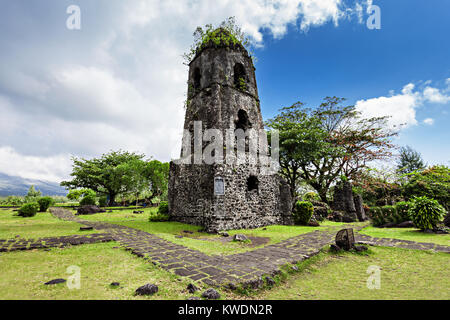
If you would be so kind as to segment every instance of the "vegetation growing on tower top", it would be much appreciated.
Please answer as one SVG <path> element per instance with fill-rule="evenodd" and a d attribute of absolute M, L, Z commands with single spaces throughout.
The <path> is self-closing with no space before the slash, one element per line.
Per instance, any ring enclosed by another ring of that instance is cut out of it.
<path fill-rule="evenodd" d="M 222 47 L 235 48 L 239 47 L 248 49 L 250 43 L 249 39 L 237 24 L 236 25 L 235 17 L 230 17 L 221 23 L 218 27 L 214 27 L 212 24 L 208 24 L 203 27 L 199 26 L 193 34 L 194 38 L 194 42 L 187 53 L 183 54 L 184 64 L 188 65 L 196 56 L 199 53 L 204 49 L 208 47 Z"/>

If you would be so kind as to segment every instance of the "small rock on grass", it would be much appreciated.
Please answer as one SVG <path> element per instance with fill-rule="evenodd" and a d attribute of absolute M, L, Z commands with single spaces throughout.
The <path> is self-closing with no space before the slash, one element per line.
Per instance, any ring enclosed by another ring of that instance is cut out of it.
<path fill-rule="evenodd" d="M 342 248 L 335 244 L 331 244 L 330 247 L 330 251 L 334 252 L 338 252 L 342 251 Z"/>
<path fill-rule="evenodd" d="M 271 287 L 275 285 L 275 283 L 274 279 L 268 276 L 265 277 L 266 283 L 269 287 Z"/>
<path fill-rule="evenodd" d="M 207 299 L 212 300 L 218 299 L 220 298 L 220 294 L 214 289 L 213 288 L 209 288 L 204 292 L 202 293 L 202 297 Z"/>
<path fill-rule="evenodd" d="M 153 284 L 146 284 L 146 285 L 139 287 L 135 292 L 136 295 L 152 295 L 158 292 L 158 286 L 157 286 Z"/>
<path fill-rule="evenodd" d="M 248 237 L 242 234 L 235 234 L 233 237 L 233 241 L 238 241 L 242 242 L 249 241 Z"/>
<path fill-rule="evenodd" d="M 414 223 L 411 221 L 406 221 L 402 222 L 396 225 L 397 228 L 411 228 L 415 227 Z"/>
<path fill-rule="evenodd" d="M 199 290 L 194 284 L 190 283 L 187 287 L 188 292 L 190 293 L 194 293 Z"/>
<path fill-rule="evenodd" d="M 120 283 L 118 282 L 113 282 L 109 285 L 114 288 L 121 286 L 120 285 Z"/>
<path fill-rule="evenodd" d="M 55 279 L 50 281 L 49 281 L 44 284 L 47 285 L 52 285 L 57 284 L 64 283 L 67 281 L 64 279 Z"/>
<path fill-rule="evenodd" d="M 188 298 L 186 299 L 188 300 L 200 300 L 200 298 L 196 296 L 192 296 Z"/>
<path fill-rule="evenodd" d="M 355 251 L 359 252 L 366 251 L 369 249 L 365 246 L 361 245 L 356 246 L 356 244 L 354 247 Z"/>
<path fill-rule="evenodd" d="M 237 288 L 235 284 L 230 282 L 227 286 L 230 290 L 236 290 Z"/>

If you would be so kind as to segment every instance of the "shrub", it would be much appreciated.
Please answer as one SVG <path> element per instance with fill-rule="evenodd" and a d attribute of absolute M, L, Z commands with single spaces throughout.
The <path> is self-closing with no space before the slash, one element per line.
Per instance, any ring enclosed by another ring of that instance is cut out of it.
<path fill-rule="evenodd" d="M 168 206 L 168 202 L 166 201 L 161 201 L 159 206 L 158 209 L 158 214 L 168 214 L 169 210 Z"/>
<path fill-rule="evenodd" d="M 372 224 L 377 227 L 389 223 L 400 223 L 409 220 L 408 214 L 405 215 L 403 203 L 399 202 L 399 208 L 403 211 L 399 212 L 397 209 L 397 206 L 388 206 L 390 205 L 379 207 L 370 207 L 368 211 L 368 215 L 372 220 Z"/>
<path fill-rule="evenodd" d="M 107 205 L 107 197 L 105 196 L 103 196 L 99 198 L 99 206 L 102 207 L 106 207 Z"/>
<path fill-rule="evenodd" d="M 83 189 L 83 195 L 84 195 L 81 201 L 80 202 L 80 206 L 89 205 L 96 205 L 96 192 L 90 189 Z"/>
<path fill-rule="evenodd" d="M 308 192 L 303 195 L 303 200 L 306 201 L 321 201 L 320 197 L 319 196 L 316 192 Z"/>
<path fill-rule="evenodd" d="M 381 207 L 382 215 L 383 218 L 385 223 L 392 223 L 390 222 L 396 223 L 396 216 L 397 214 L 395 206 L 387 205 Z"/>
<path fill-rule="evenodd" d="M 314 212 L 314 208 L 311 202 L 305 201 L 297 201 L 295 204 L 293 212 L 293 216 L 295 224 L 306 225 L 307 225 L 311 218 Z"/>
<path fill-rule="evenodd" d="M 7 198 L 2 201 L 2 205 L 8 205 L 17 206 L 25 204 L 23 203 L 25 202 L 23 197 L 13 196 L 8 196 Z"/>
<path fill-rule="evenodd" d="M 24 204 L 19 210 L 18 215 L 24 217 L 31 217 L 35 216 L 37 212 L 40 209 L 40 205 L 37 203 L 26 203 L 28 204 Z"/>
<path fill-rule="evenodd" d="M 149 218 L 149 221 L 152 222 L 164 222 L 169 220 L 169 215 L 167 214 L 158 213 L 153 215 L 152 214 Z"/>
<path fill-rule="evenodd" d="M 96 200 L 95 196 L 88 195 L 84 197 L 83 198 L 80 202 L 80 206 L 89 205 L 96 205 Z"/>
<path fill-rule="evenodd" d="M 431 229 L 435 229 L 438 223 L 443 221 L 446 212 L 443 206 L 441 206 L 437 200 L 431 199 L 423 196 L 421 197 L 414 197 L 411 201 L 411 205 L 408 211 L 408 213 L 415 225 L 422 230 Z"/>
<path fill-rule="evenodd" d="M 49 197 L 41 197 L 43 198 L 39 198 L 37 202 L 38 202 L 39 206 L 39 212 L 46 212 L 50 206 L 54 205 L 55 202 L 53 198 Z"/>
<path fill-rule="evenodd" d="M 405 201 L 400 201 L 402 202 L 397 202 L 395 205 L 395 207 L 397 211 L 397 216 L 398 216 L 400 221 L 398 221 L 398 223 L 410 220 L 410 218 L 408 212 L 409 209 L 411 205 L 410 203 Z"/>
<path fill-rule="evenodd" d="M 382 207 L 370 207 L 369 214 L 369 216 L 372 220 L 373 225 L 377 227 L 382 225 L 385 224 L 383 214 L 381 208 Z"/>

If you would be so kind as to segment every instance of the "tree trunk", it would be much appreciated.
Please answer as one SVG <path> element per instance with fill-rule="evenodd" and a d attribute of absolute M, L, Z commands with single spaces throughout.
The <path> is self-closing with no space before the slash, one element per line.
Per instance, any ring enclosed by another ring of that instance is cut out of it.
<path fill-rule="evenodd" d="M 327 191 L 325 190 L 318 190 L 319 196 L 321 199 L 321 201 L 327 204 L 330 204 L 328 203 L 327 194 L 326 196 Z"/>
<path fill-rule="evenodd" d="M 113 206 L 115 202 L 115 200 L 116 194 L 111 192 L 109 192 L 109 201 L 108 206 Z"/>

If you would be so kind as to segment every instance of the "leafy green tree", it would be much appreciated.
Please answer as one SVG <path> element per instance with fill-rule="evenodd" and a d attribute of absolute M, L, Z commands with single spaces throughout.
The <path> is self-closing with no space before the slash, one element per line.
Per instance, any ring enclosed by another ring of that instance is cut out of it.
<path fill-rule="evenodd" d="M 148 162 L 146 167 L 145 174 L 148 177 L 150 184 L 151 195 L 150 200 L 156 197 L 159 197 L 165 199 L 167 198 L 168 185 L 169 167 L 169 163 L 164 163 L 157 160 L 153 160 Z"/>
<path fill-rule="evenodd" d="M 448 210 L 450 209 L 450 169 L 446 166 L 433 166 L 421 171 L 414 171 L 408 175 L 408 181 L 403 186 L 403 193 L 406 199 L 410 199 L 416 196 L 425 196 L 429 198 L 437 200 L 438 202 Z"/>
<path fill-rule="evenodd" d="M 279 131 L 279 149 L 281 174 L 286 180 L 290 186 L 292 196 L 296 198 L 300 186 L 302 175 L 302 168 L 308 165 L 320 157 L 329 146 L 326 141 L 326 133 L 320 126 L 320 122 L 318 118 L 310 117 L 304 108 L 303 102 L 297 102 L 291 106 L 282 108 L 277 116 L 267 121 L 267 127 Z M 271 139 L 271 133 L 269 130 L 267 138 Z"/>
<path fill-rule="evenodd" d="M 123 195 L 130 195 L 135 196 L 136 204 L 142 191 L 143 191 L 149 188 L 149 178 L 147 170 L 148 163 L 139 159 L 133 159 L 125 163 L 120 164 L 117 169 L 118 172 L 122 172 L 124 178 L 124 182 L 123 191 L 120 193 Z"/>
<path fill-rule="evenodd" d="M 365 203 L 370 206 L 379 206 L 392 205 L 398 201 L 403 200 L 402 195 L 402 188 L 397 171 L 387 167 L 379 169 L 375 168 L 366 168 L 360 171 L 354 178 L 352 182 L 354 191 L 360 194 L 363 198 Z"/>
<path fill-rule="evenodd" d="M 29 188 L 29 189 L 26 196 L 25 197 L 25 202 L 28 203 L 33 202 L 37 202 L 38 198 L 42 196 L 42 195 L 41 191 L 35 189 L 34 185 L 31 185 Z"/>
<path fill-rule="evenodd" d="M 342 102 L 346 99 L 334 97 L 326 97 L 323 102 L 315 109 L 305 108 L 303 103 L 298 102 L 290 107 L 281 109 L 281 113 L 267 122 L 267 127 L 279 130 L 280 138 L 280 165 L 282 169 L 281 173 L 287 180 L 291 187 L 291 191 L 295 196 L 300 180 L 304 180 L 317 191 L 322 201 L 328 202 L 327 193 L 331 185 L 342 175 L 351 179 L 371 161 L 391 158 L 393 145 L 390 141 L 392 137 L 397 134 L 396 128 L 392 129 L 386 125 L 387 117 L 364 118 L 354 106 L 343 106 Z"/>
<path fill-rule="evenodd" d="M 417 170 L 423 170 L 426 166 L 424 162 L 420 153 L 408 146 L 400 148 L 400 156 L 397 164 L 397 168 L 400 174 L 408 174 L 413 172 Z"/>
<path fill-rule="evenodd" d="M 70 200 L 73 200 L 78 201 L 80 197 L 81 197 L 87 192 L 86 190 L 88 189 L 73 189 L 71 190 L 70 190 L 66 197 Z"/>
<path fill-rule="evenodd" d="M 143 161 L 144 155 L 137 154 L 119 150 L 104 154 L 99 158 L 87 159 L 79 158 L 72 158 L 73 162 L 72 180 L 61 182 L 61 185 L 69 189 L 84 188 L 89 188 L 99 194 L 104 194 L 109 196 L 109 204 L 112 205 L 115 201 L 116 196 L 121 193 L 126 193 L 135 188 L 136 179 L 135 175 L 140 171 L 135 169 L 137 161 L 141 161 L 143 166 L 145 162 Z"/>

